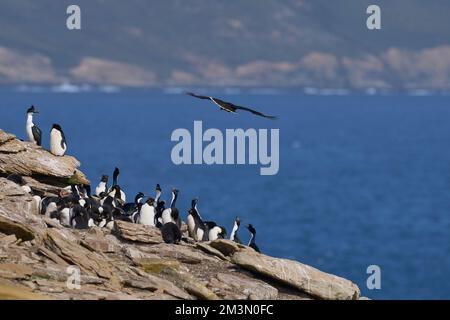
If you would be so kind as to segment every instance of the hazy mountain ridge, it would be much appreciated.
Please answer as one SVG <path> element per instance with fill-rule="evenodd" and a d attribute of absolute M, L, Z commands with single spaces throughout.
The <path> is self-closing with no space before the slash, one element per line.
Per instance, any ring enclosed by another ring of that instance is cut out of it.
<path fill-rule="evenodd" d="M 279 86 L 297 87 L 307 86 L 341 88 L 419 88 L 450 89 L 450 23 L 444 14 L 450 10 L 450 3 L 439 0 L 426 4 L 417 0 L 405 1 L 379 1 L 382 11 L 382 31 L 368 31 L 365 25 L 367 1 L 338 1 L 339 5 L 324 1 L 288 0 L 283 1 L 251 0 L 240 2 L 174 0 L 148 3 L 142 0 L 132 0 L 127 2 L 95 0 L 77 2 L 82 10 L 82 31 L 68 31 L 65 26 L 65 8 L 72 2 L 43 0 L 38 3 L 27 0 L 19 2 L 4 0 L 0 6 L 0 82 L 4 84 L 21 83 L 59 83 L 65 80 L 78 83 L 107 84 L 130 86 L 203 85 L 228 86 Z"/>

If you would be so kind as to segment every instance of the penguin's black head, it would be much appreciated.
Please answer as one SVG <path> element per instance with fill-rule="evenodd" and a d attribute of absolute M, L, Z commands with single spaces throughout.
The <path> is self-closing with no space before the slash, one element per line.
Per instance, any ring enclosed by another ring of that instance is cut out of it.
<path fill-rule="evenodd" d="M 21 186 L 22 186 L 26 184 L 21 175 L 16 174 L 12 174 L 7 177 L 7 180 L 9 180 Z"/>
<path fill-rule="evenodd" d="M 77 185 L 79 193 L 84 194 L 85 196 L 86 192 L 86 189 L 84 185 L 80 184 L 78 185 Z"/>
<path fill-rule="evenodd" d="M 141 198 L 145 197 L 144 193 L 140 192 L 137 192 L 139 193 L 135 196 Z"/>
<path fill-rule="evenodd" d="M 162 192 L 161 191 L 161 189 L 160 184 L 157 184 L 156 187 L 156 191 Z"/>
<path fill-rule="evenodd" d="M 145 196 L 142 192 L 140 192 L 136 194 L 135 201 L 136 203 Z"/>
<path fill-rule="evenodd" d="M 241 218 L 237 217 L 236 216 L 235 221 L 238 227 L 239 225 L 240 227 L 240 219 Z"/>
<path fill-rule="evenodd" d="M 175 188 L 172 188 L 172 192 L 174 195 L 178 195 L 179 190 Z"/>
<path fill-rule="evenodd" d="M 53 124 L 52 127 L 52 129 L 55 129 L 59 131 L 62 131 L 61 126 L 58 124 Z"/>
<path fill-rule="evenodd" d="M 206 221 L 204 222 L 205 226 L 206 226 L 210 229 L 214 228 L 214 227 L 218 225 L 214 222 L 210 221 Z"/>
<path fill-rule="evenodd" d="M 253 234 L 255 235 L 256 234 L 256 230 L 255 229 L 252 225 L 253 224 L 249 224 L 246 226 L 249 231 Z"/>
<path fill-rule="evenodd" d="M 191 205 L 192 209 L 194 209 L 198 202 L 198 199 L 196 198 L 191 201 Z"/>
<path fill-rule="evenodd" d="M 27 109 L 27 113 L 39 113 L 35 107 L 34 106 L 33 104 L 32 106 Z"/>
<path fill-rule="evenodd" d="M 119 176 L 120 173 L 119 168 L 115 167 L 113 174 L 114 178 L 115 177 Z"/>
<path fill-rule="evenodd" d="M 102 175 L 101 182 L 103 182 L 107 183 L 109 178 L 108 175 Z"/>
<path fill-rule="evenodd" d="M 146 202 L 148 205 L 153 206 L 154 202 L 154 198 L 149 197 Z"/>

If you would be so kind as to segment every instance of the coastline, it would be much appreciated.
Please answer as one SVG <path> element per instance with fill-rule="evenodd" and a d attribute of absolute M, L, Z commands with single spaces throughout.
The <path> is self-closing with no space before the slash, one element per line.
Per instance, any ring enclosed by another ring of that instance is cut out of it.
<path fill-rule="evenodd" d="M 0 130 L 0 299 L 183 299 L 187 300 L 196 299 L 281 299 L 285 300 L 304 299 L 360 299 L 360 289 L 350 281 L 321 271 L 296 261 L 276 258 L 257 253 L 251 248 L 226 240 L 217 240 L 210 242 L 196 242 L 185 234 L 187 226 L 183 225 L 184 240 L 176 245 L 164 243 L 158 228 L 117 221 L 113 230 L 95 227 L 85 230 L 76 230 L 63 227 L 56 221 L 39 214 L 32 195 L 15 183 L 5 178 L 10 174 L 20 174 L 33 192 L 45 195 L 57 195 L 60 188 L 72 183 L 89 184 L 86 176 L 79 170 L 80 162 L 71 156 L 57 157 L 31 143 L 19 141 L 15 137 Z M 79 288 L 71 288 L 68 281 L 71 275 L 69 266 L 77 267 L 80 272 Z"/>

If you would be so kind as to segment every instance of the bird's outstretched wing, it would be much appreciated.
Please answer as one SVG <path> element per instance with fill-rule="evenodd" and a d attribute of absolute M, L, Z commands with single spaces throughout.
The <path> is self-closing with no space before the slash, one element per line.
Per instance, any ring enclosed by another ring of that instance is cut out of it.
<path fill-rule="evenodd" d="M 211 97 L 199 95 L 191 92 L 185 92 L 185 94 L 201 99 L 208 100 L 212 99 L 211 98 Z"/>
<path fill-rule="evenodd" d="M 37 126 L 33 126 L 32 128 L 32 132 L 33 136 L 35 139 L 38 146 L 41 146 L 42 138 L 42 132 Z"/>
<path fill-rule="evenodd" d="M 240 110 L 238 109 L 250 112 L 256 115 L 264 117 L 270 119 L 276 119 L 276 117 L 274 116 L 266 115 L 260 112 L 246 107 L 233 105 L 235 109 Z"/>

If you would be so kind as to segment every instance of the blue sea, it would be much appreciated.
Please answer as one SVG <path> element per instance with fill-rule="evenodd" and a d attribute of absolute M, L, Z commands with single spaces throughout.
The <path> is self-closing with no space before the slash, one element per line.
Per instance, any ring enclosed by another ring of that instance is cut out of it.
<path fill-rule="evenodd" d="M 116 93 L 36 93 L 16 92 L 4 89 L 0 106 L 0 128 L 25 139 L 25 111 L 32 103 L 41 111 L 34 120 L 44 132 L 44 146 L 48 147 L 49 131 L 52 123 L 59 123 L 65 131 L 68 143 L 68 153 L 81 160 L 81 168 L 95 186 L 103 173 L 111 176 L 115 165 L 121 169 L 120 183 L 130 201 L 139 190 L 153 196 L 156 183 L 161 183 L 165 200 L 170 201 L 170 188 L 175 187 L 180 190 L 178 206 L 184 218 L 192 197 L 199 197 L 199 211 L 205 219 L 215 221 L 231 230 L 234 217 L 239 216 L 244 224 L 252 223 L 257 231 L 257 244 L 263 252 L 273 256 L 294 259 L 331 273 L 350 279 L 360 287 L 363 295 L 376 299 L 446 299 L 450 298 L 450 208 L 450 96 L 442 96 L 310 96 L 292 92 L 280 94 L 219 94 L 221 98 L 277 115 L 280 119 L 272 121 L 243 113 L 236 115 L 220 112 L 211 103 L 176 94 L 166 94 L 162 91 L 124 91 Z M 280 170 L 276 176 L 261 176 L 256 165 L 174 165 L 171 160 L 171 150 L 175 144 L 170 138 L 174 129 L 185 128 L 192 132 L 194 120 L 203 120 L 203 128 L 244 128 L 280 128 Z M 368 265 L 378 265 L 381 270 L 381 289 L 369 290 L 366 285 Z M 241 226 L 239 237 L 246 242 L 249 237 L 247 230 Z"/>

